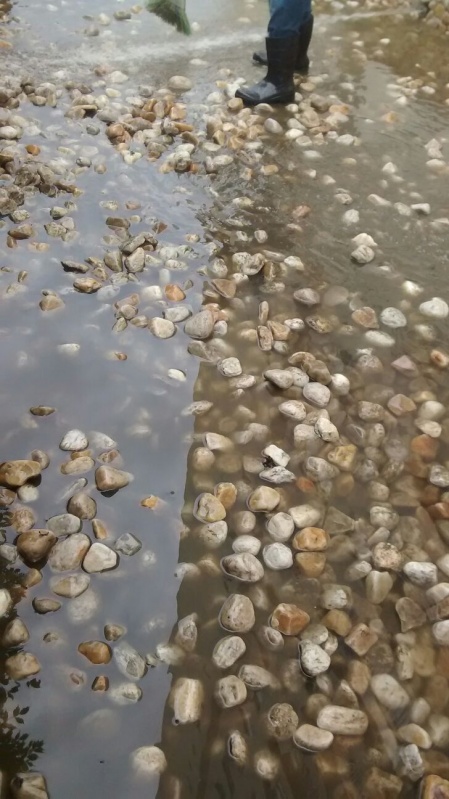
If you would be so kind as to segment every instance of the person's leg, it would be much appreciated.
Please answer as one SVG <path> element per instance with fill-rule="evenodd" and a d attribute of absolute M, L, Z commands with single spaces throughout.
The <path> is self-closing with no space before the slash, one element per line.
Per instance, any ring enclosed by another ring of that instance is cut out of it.
<path fill-rule="evenodd" d="M 268 28 L 268 38 L 286 38 L 298 34 L 303 24 L 307 21 L 311 14 L 311 0 L 270 0 L 270 18 Z"/>
<path fill-rule="evenodd" d="M 269 0 L 270 20 L 268 30 L 268 36 L 284 36 L 288 30 L 291 36 L 294 29 L 298 37 L 298 57 L 295 67 L 295 72 L 306 73 L 310 64 L 307 53 L 313 31 L 313 19 L 311 5 L 311 0 Z M 257 51 L 253 53 L 254 63 L 267 65 L 266 51 Z"/>

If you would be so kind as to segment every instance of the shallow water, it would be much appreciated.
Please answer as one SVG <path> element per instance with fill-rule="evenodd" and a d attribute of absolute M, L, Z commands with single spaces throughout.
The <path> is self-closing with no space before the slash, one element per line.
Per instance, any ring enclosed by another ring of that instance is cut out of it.
<path fill-rule="evenodd" d="M 267 293 L 267 283 L 257 276 L 238 288 L 239 305 L 221 301 L 231 314 L 226 342 L 240 360 L 246 375 L 287 364 L 287 355 L 263 352 L 240 335 L 245 326 L 257 326 L 259 302 L 269 300 L 271 319 L 304 315 L 291 296 L 298 287 L 344 286 L 356 303 L 380 310 L 404 301 L 403 280 L 414 280 L 426 287 L 424 297 L 447 296 L 447 223 L 436 227 L 433 220 L 449 217 L 447 177 L 428 169 L 425 143 L 439 137 L 444 159 L 448 159 L 448 65 L 440 58 L 448 43 L 414 19 L 336 14 L 318 16 L 313 74 L 325 75 L 315 90 L 356 108 L 341 131 L 361 139 L 355 146 L 316 144 L 316 160 L 283 138 L 267 137 L 262 161 L 279 166 L 279 174 L 268 177 L 256 172 L 251 183 L 242 181 L 240 159 L 218 176 L 163 174 L 145 159 L 127 166 L 103 134 L 88 136 L 84 123 L 65 119 L 66 96 L 54 110 L 27 105 L 17 111 L 36 120 L 43 133 L 37 139 L 45 159 L 64 156 L 55 149 L 62 145 L 83 156 L 82 147 L 98 147 L 92 160 L 108 164 L 104 176 L 88 170 L 76 178 L 83 195 L 72 199 L 78 239 L 69 243 L 47 237 L 43 225 L 50 221 L 49 209 L 72 197 L 36 195 L 24 205 L 48 250 L 38 253 L 21 240 L 15 250 L 5 246 L 10 219 L 3 219 L 0 285 L 1 381 L 0 385 L 2 460 L 26 457 L 35 448 L 48 452 L 52 462 L 42 476 L 38 498 L 32 505 L 39 526 L 64 509 L 74 477 L 60 475 L 59 466 L 68 459 L 57 447 L 66 430 L 102 431 L 116 440 L 122 466 L 135 476 L 132 483 L 110 498 L 93 491 L 112 544 L 121 533 L 132 532 L 144 545 L 134 557 L 121 556 L 117 571 L 92 575 L 90 590 L 78 600 L 65 600 L 57 614 L 36 615 L 31 599 L 50 596 L 50 566 L 44 566 L 42 583 L 26 591 L 15 609 L 32 634 L 28 647 L 41 661 L 41 672 L 25 684 L 4 680 L 8 714 L 17 706 L 28 711 L 11 722 L 11 740 L 1 750 L 0 766 L 8 778 L 31 767 L 45 775 L 51 799 L 93 798 L 101 791 L 113 798 L 178 797 L 172 776 L 180 777 L 183 797 L 294 797 L 302 785 L 306 796 L 352 798 L 335 792 L 345 779 L 362 792 L 373 746 L 381 752 L 382 767 L 395 773 L 381 723 L 362 740 L 339 739 L 329 760 L 301 753 L 289 742 L 269 745 L 282 756 L 280 775 L 273 783 L 260 781 L 251 768 L 240 770 L 226 758 L 225 741 L 231 728 L 249 735 L 253 753 L 268 744 L 259 718 L 275 702 L 291 702 L 304 722 L 306 695 L 318 690 L 307 680 L 295 691 L 263 689 L 234 710 L 219 710 L 210 697 L 217 674 L 210 662 L 211 649 L 222 633 L 216 620 L 224 596 L 236 590 L 234 581 L 203 573 L 189 580 L 175 575 L 178 563 L 195 562 L 205 554 L 194 535 L 183 537 L 184 525 L 196 529 L 190 511 L 198 494 L 219 482 L 245 479 L 258 486 L 259 478 L 221 460 L 209 474 L 193 474 L 191 455 L 206 430 L 229 434 L 245 426 L 236 406 L 242 404 L 270 429 L 269 440 L 290 451 L 293 425 L 275 413 L 280 393 L 260 386 L 237 399 L 214 366 L 186 353 L 189 341 L 180 329 L 169 341 L 156 340 L 148 330 L 130 326 L 115 334 L 113 302 L 169 280 L 159 264 L 147 269 L 109 298 L 73 292 L 73 275 L 62 271 L 60 259 L 82 260 L 105 252 L 106 217 L 139 215 L 130 232 L 156 230 L 160 244 L 181 246 L 189 233 L 198 235 L 183 271 L 170 273 L 170 283 L 193 282 L 185 301 L 196 311 L 207 299 L 206 275 L 198 271 L 212 260 L 210 242 L 229 264 L 231 255 L 248 247 L 237 235 L 267 230 L 267 249 L 302 258 L 306 273 L 289 270 L 281 293 Z M 187 42 L 142 11 L 130 21 L 114 22 L 97 37 L 84 37 L 90 4 L 30 5 L 15 3 L 7 32 L 14 47 L 1 59 L 4 70 L 14 64 L 46 79 L 97 80 L 91 68 L 108 61 L 131 75 L 129 81 L 116 87 L 126 96 L 137 94 L 139 83 L 162 85 L 171 74 L 185 74 L 194 81 L 188 116 L 194 121 L 202 115 L 219 67 L 231 67 L 237 76 L 260 74 L 247 63 L 248 47 L 263 34 L 264 4 L 243 8 L 236 2 L 211 11 L 210 4 L 196 2 L 192 14 L 201 29 Z M 172 637 L 178 619 L 197 612 L 200 633 L 197 651 L 178 666 L 156 665 L 139 683 L 144 695 L 136 704 L 120 707 L 105 693 L 89 690 L 96 675 L 108 674 L 111 688 L 125 680 L 114 665 L 92 666 L 76 651 L 80 641 L 103 639 L 103 625 L 114 622 L 128 628 L 124 638 L 144 655 Z M 352 367 L 366 342 L 362 330 L 349 337 L 340 331 L 324 336 L 307 329 L 289 344 L 289 353 L 302 349 L 330 360 L 336 373 Z M 293 570 L 266 573 L 269 608 L 257 608 L 257 623 L 264 622 L 277 602 L 294 600 L 318 619 L 316 585 Z M 196 676 L 204 682 L 208 702 L 200 724 L 174 728 L 167 699 L 173 677 Z M 160 744 L 170 764 L 160 783 L 137 781 L 130 770 L 129 754 L 139 746 Z M 266 652 L 250 632 L 245 660 L 281 673 L 285 659 L 297 657 L 295 638 L 280 655 Z M 405 353 L 425 364 L 422 342 L 406 328 L 396 331 L 392 349 L 375 352 L 388 362 Z M 360 268 L 350 261 L 351 237 L 362 231 L 372 234 L 381 251 L 372 266 Z M 402 107 L 391 89 L 398 77 L 419 76 L 436 90 L 432 96 L 420 91 Z M 395 203 L 429 202 L 432 214 L 402 216 L 392 207 L 376 207 L 367 198 L 375 193 Z M 366 515 L 366 485 L 333 502 L 353 518 Z M 44 289 L 56 290 L 66 303 L 63 310 L 43 315 L 37 305 Z M 194 400 L 212 400 L 213 411 L 195 420 L 181 412 Z M 400 631 L 394 611 L 395 592 L 382 609 L 382 619 L 391 636 Z M 447 372 L 429 378 L 439 401 L 447 402 Z M 84 597 L 94 597 L 91 612 L 77 622 L 70 608 Z M 295 484 L 285 487 L 286 508 L 307 500 Z M 329 672 L 334 685 L 345 676 L 345 658 L 340 652 Z M 351 323 L 347 302 L 319 311 Z M 31 417 L 28 408 L 41 404 L 53 405 L 58 411 L 47 418 Z M 447 323 L 437 322 L 434 347 L 448 348 Z M 23 269 L 28 273 L 22 292 L 3 294 Z M 341 218 L 348 207 L 358 208 L 360 223 L 346 227 Z M 265 442 L 254 441 L 236 453 L 258 457 Z M 158 314 L 159 302 L 142 298 L 139 313 Z M 311 213 L 291 227 L 293 208 L 306 204 Z M 351 193 L 353 205 L 344 207 L 335 197 L 337 187 Z M 330 560 L 339 584 L 349 560 Z M 161 498 L 155 512 L 139 505 L 149 494 Z M 431 689 L 418 676 L 410 688 L 414 696 Z M 398 429 L 405 441 L 416 430 L 407 418 Z M 418 786 L 405 780 L 401 797 L 417 796 Z M 123 7 L 103 2 L 94 9 L 97 16 Z M 388 162 L 395 163 L 400 182 L 380 170 Z M 2 567 L 6 586 L 14 569 L 27 570 L 17 563 Z M 356 601 L 353 621 L 364 620 L 365 605 Z M 407 394 L 407 380 L 396 375 L 393 388 Z M 253 200 L 250 209 L 240 208 L 233 199 L 244 196 Z M 213 555 L 216 560 L 230 551 L 230 537 Z M 81 346 L 74 355 L 57 348 L 69 342 Z M 16 539 L 6 515 L 4 522 L 8 543 Z M 170 378 L 168 369 L 182 370 L 186 380 Z M 400 714 L 390 715 L 384 724 L 403 724 Z M 190 65 L 192 57 L 203 57 L 210 65 Z M 414 504 L 403 509 L 405 517 L 415 515 Z M 275 118 L 284 123 L 288 115 L 280 109 Z M 85 520 L 82 530 L 91 536 L 91 523 Z M 117 211 L 100 205 L 116 200 Z M 447 446 L 444 442 L 439 457 L 444 462 Z M 253 239 L 247 249 L 260 249 Z M 251 21 L 234 23 L 239 15 Z M 387 36 L 392 44 L 378 45 Z"/>

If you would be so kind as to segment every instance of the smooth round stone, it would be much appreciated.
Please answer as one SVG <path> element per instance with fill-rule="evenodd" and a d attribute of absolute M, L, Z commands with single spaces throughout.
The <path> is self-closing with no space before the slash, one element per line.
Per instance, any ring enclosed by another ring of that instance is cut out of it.
<path fill-rule="evenodd" d="M 289 400 L 281 403 L 278 407 L 279 412 L 288 417 L 298 422 L 302 422 L 306 418 L 307 414 L 307 410 L 305 406 L 302 402 L 295 400 Z"/>
<path fill-rule="evenodd" d="M 69 500 L 67 506 L 68 513 L 78 517 L 79 519 L 86 520 L 91 520 L 96 516 L 97 508 L 96 501 L 83 491 L 77 491 Z"/>
<path fill-rule="evenodd" d="M 290 568 L 293 566 L 293 556 L 290 548 L 279 542 L 275 542 L 265 546 L 263 550 L 263 559 L 266 566 L 273 570 L 282 570 Z"/>
<path fill-rule="evenodd" d="M 295 528 L 293 519 L 288 513 L 282 512 L 278 512 L 271 517 L 266 524 L 267 530 L 270 536 L 274 541 L 283 543 L 289 540 L 293 534 Z"/>
<path fill-rule="evenodd" d="M 192 83 L 190 79 L 184 76 L 175 75 L 170 78 L 168 82 L 168 88 L 174 91 L 189 91 L 192 87 Z"/>
<path fill-rule="evenodd" d="M 336 396 L 345 396 L 349 393 L 350 389 L 350 381 L 345 375 L 336 373 L 337 374 L 332 375 L 330 386 L 333 394 Z"/>
<path fill-rule="evenodd" d="M 89 641 L 81 643 L 78 647 L 78 651 L 88 659 L 92 663 L 96 665 L 107 664 L 111 660 L 112 652 L 109 646 L 103 642 L 99 641 Z"/>
<path fill-rule="evenodd" d="M 383 309 L 380 315 L 380 319 L 383 324 L 388 327 L 395 329 L 405 327 L 407 324 L 407 320 L 404 314 L 398 309 L 393 307 L 390 307 Z"/>
<path fill-rule="evenodd" d="M 429 420 L 422 420 L 418 418 L 415 422 L 416 427 L 424 434 L 432 438 L 437 439 L 441 436 L 442 428 L 440 424 L 436 422 Z"/>
<path fill-rule="evenodd" d="M 315 677 L 328 671 L 331 661 L 329 656 L 319 645 L 312 642 L 302 640 L 299 646 L 300 663 L 305 674 L 310 677 Z"/>
<path fill-rule="evenodd" d="M 96 541 L 90 548 L 83 560 L 83 569 L 89 573 L 96 573 L 110 570 L 115 568 L 118 562 L 118 554 L 104 544 Z"/>
<path fill-rule="evenodd" d="M 362 735 L 366 732 L 368 725 L 368 716 L 362 711 L 350 708 L 333 705 L 327 705 L 320 710 L 317 720 L 317 726 L 321 729 L 332 733 L 335 735 Z"/>
<path fill-rule="evenodd" d="M 266 728 L 269 735 L 279 741 L 285 741 L 290 739 L 293 735 L 298 725 L 299 721 L 298 717 L 292 706 L 287 703 L 277 703 L 270 708 L 266 717 Z"/>
<path fill-rule="evenodd" d="M 207 525 L 203 525 L 200 529 L 198 534 L 201 541 L 211 549 L 219 548 L 224 542 L 226 540 L 228 532 L 228 527 L 225 521 L 220 521 L 216 522 L 213 522 Z"/>
<path fill-rule="evenodd" d="M 203 340 L 207 339 L 212 335 L 215 323 L 213 313 L 209 310 L 206 309 L 195 314 L 188 319 L 184 327 L 184 332 L 190 337 L 199 340 Z"/>
<path fill-rule="evenodd" d="M 55 571 L 71 571 L 77 569 L 81 564 L 91 544 L 89 537 L 81 533 L 76 533 L 63 540 L 58 540 L 50 552 L 48 559 L 49 566 Z"/>
<path fill-rule="evenodd" d="M 418 586 L 426 589 L 436 584 L 438 580 L 438 572 L 436 564 L 417 561 L 411 561 L 404 565 L 403 570 L 405 574 L 411 582 Z"/>
<path fill-rule="evenodd" d="M 373 692 L 380 704 L 390 710 L 394 711 L 405 708 L 410 702 L 410 697 L 404 689 L 392 675 L 388 674 L 377 674 L 372 677 L 370 685 Z"/>
<path fill-rule="evenodd" d="M 1 640 L 2 645 L 6 648 L 20 646 L 29 640 L 30 634 L 24 622 L 18 618 L 15 618 L 8 623 L 5 628 Z M 4 591 L 7 589 L 1 589 Z"/>
<path fill-rule="evenodd" d="M 226 377 L 236 377 L 241 375 L 243 370 L 239 360 L 235 357 L 231 357 L 221 360 L 218 365 L 218 369 L 221 374 Z"/>
<path fill-rule="evenodd" d="M 53 578 L 50 582 L 51 590 L 59 596 L 70 598 L 77 597 L 86 591 L 90 583 L 90 578 L 84 574 L 75 574 L 62 578 Z"/>
<path fill-rule="evenodd" d="M 34 598 L 32 604 L 33 608 L 35 612 L 41 615 L 58 611 L 61 607 L 61 603 L 57 600 L 46 598 Z"/>
<path fill-rule="evenodd" d="M 337 443 L 339 440 L 339 433 L 337 427 L 329 420 L 324 417 L 320 417 L 317 421 L 314 428 L 319 437 L 326 442 L 331 443 Z"/>
<path fill-rule="evenodd" d="M 432 634 L 435 641 L 439 646 L 449 646 L 449 620 L 445 620 L 436 623 L 432 625 Z"/>
<path fill-rule="evenodd" d="M 218 641 L 214 648 L 212 656 L 212 660 L 216 667 L 222 669 L 227 669 L 232 667 L 246 652 L 246 645 L 242 638 L 238 636 L 227 636 Z"/>
<path fill-rule="evenodd" d="M 61 450 L 66 451 L 81 451 L 87 449 L 89 442 L 87 436 L 81 431 L 77 429 L 73 429 L 64 435 L 62 440 L 59 445 Z"/>
<path fill-rule="evenodd" d="M 367 576 L 365 583 L 366 589 L 366 596 L 368 600 L 374 604 L 381 604 L 386 598 L 390 592 L 393 586 L 393 578 L 387 571 L 381 572 L 373 569 Z"/>
<path fill-rule="evenodd" d="M 319 728 L 309 724 L 302 724 L 295 732 L 293 736 L 293 741 L 298 747 L 307 751 L 316 752 L 323 751 L 329 748 L 333 744 L 334 736 L 331 732 Z"/>
<path fill-rule="evenodd" d="M 221 502 L 212 494 L 208 493 L 204 493 L 198 498 L 194 512 L 195 517 L 203 522 L 211 523 L 225 520 L 226 514 L 226 510 Z"/>
<path fill-rule="evenodd" d="M 148 328 L 155 337 L 159 339 L 168 339 L 174 336 L 176 332 L 176 328 L 173 322 L 172 323 L 169 319 L 165 319 L 161 317 L 154 317 L 148 321 Z"/>
<path fill-rule="evenodd" d="M 48 530 L 35 529 L 29 530 L 20 534 L 17 540 L 17 550 L 21 556 L 26 562 L 35 563 L 48 555 L 56 541 L 56 536 Z"/>
<path fill-rule="evenodd" d="M 230 632 L 242 633 L 249 632 L 253 627 L 255 623 L 255 614 L 253 604 L 249 598 L 240 594 L 231 594 L 225 601 L 219 613 L 219 622 L 224 629 Z"/>
<path fill-rule="evenodd" d="M 264 127 L 267 132 L 273 134 L 278 135 L 283 133 L 283 129 L 279 122 L 273 118 L 269 117 L 264 121 Z"/>
<path fill-rule="evenodd" d="M 138 776 L 149 776 L 158 775 L 164 772 L 167 766 L 167 760 L 162 750 L 156 746 L 143 746 L 131 752 L 131 766 Z"/>
<path fill-rule="evenodd" d="M 306 504 L 298 506 L 289 509 L 289 514 L 293 519 L 294 523 L 298 528 L 313 527 L 319 523 L 323 515 L 323 508 L 310 504 Z"/>
<path fill-rule="evenodd" d="M 257 521 L 255 515 L 251 511 L 245 510 L 237 513 L 232 517 L 232 527 L 234 532 L 239 536 L 245 534 L 249 534 L 255 529 Z"/>
<path fill-rule="evenodd" d="M 238 536 L 233 542 L 232 547 L 233 551 L 237 554 L 244 553 L 249 553 L 256 557 L 260 550 L 261 546 L 260 540 L 253 536 L 247 535 Z"/>
<path fill-rule="evenodd" d="M 292 543 L 293 549 L 300 551 L 311 552 L 320 552 L 326 550 L 329 544 L 329 536 L 323 529 L 314 527 L 308 527 L 304 528 L 294 536 Z"/>
<path fill-rule="evenodd" d="M 214 696 L 216 701 L 219 706 L 224 709 L 235 707 L 244 703 L 247 697 L 247 689 L 245 683 L 238 677 L 234 675 L 229 675 L 218 680 L 215 687 Z"/>
<path fill-rule="evenodd" d="M 271 383 L 281 390 L 285 390 L 289 388 L 293 385 L 294 378 L 292 373 L 288 370 L 275 369 L 266 370 L 263 374 L 264 378 Z"/>
<path fill-rule="evenodd" d="M 331 397 L 331 393 L 328 387 L 320 383 L 310 382 L 303 387 L 303 395 L 304 399 L 319 408 L 325 408 L 329 403 Z"/>
<path fill-rule="evenodd" d="M 282 650 L 284 646 L 284 638 L 280 632 L 266 625 L 264 625 L 258 629 L 258 639 L 267 650 L 276 652 Z"/>
<path fill-rule="evenodd" d="M 262 564 L 255 556 L 248 552 L 226 556 L 221 561 L 221 567 L 225 574 L 243 582 L 252 583 L 260 581 L 264 575 L 264 570 Z"/>
<path fill-rule="evenodd" d="M 421 749 L 430 749 L 432 745 L 431 739 L 428 733 L 420 726 L 414 723 L 410 723 L 399 728 L 397 732 L 399 740 L 409 744 L 413 744 L 417 746 Z"/>
<path fill-rule="evenodd" d="M 102 492 L 115 491 L 128 485 L 130 481 L 130 475 L 123 471 L 114 468 L 110 466 L 100 466 L 95 473 L 95 480 L 97 489 Z"/>
<path fill-rule="evenodd" d="M 263 512 L 267 513 L 272 512 L 276 508 L 280 501 L 280 495 L 276 490 L 267 486 L 258 486 L 250 495 L 248 499 L 248 506 L 251 512 Z"/>
<path fill-rule="evenodd" d="M 124 706 L 137 703 L 142 697 L 142 691 L 140 687 L 133 683 L 126 682 L 111 687 L 107 694 L 110 700 L 119 705 Z"/>
<path fill-rule="evenodd" d="M 55 516 L 50 518 L 47 523 L 47 529 L 57 536 L 69 535 L 80 532 L 82 526 L 82 522 L 78 517 L 68 513 Z"/>
<path fill-rule="evenodd" d="M 438 297 L 435 297 L 430 300 L 424 302 L 420 304 L 419 309 L 420 313 L 428 318 L 435 319 L 446 319 L 449 313 L 449 306 L 444 300 Z"/>
<path fill-rule="evenodd" d="M 370 330 L 365 333 L 365 340 L 371 345 L 376 346 L 382 348 L 386 348 L 394 346 L 395 340 L 392 336 L 388 334 L 383 331 L 374 330 Z"/>
<path fill-rule="evenodd" d="M 419 411 L 419 419 L 424 420 L 437 421 L 443 417 L 446 413 L 446 409 L 444 405 L 440 402 L 433 400 L 427 400 L 420 406 Z"/>

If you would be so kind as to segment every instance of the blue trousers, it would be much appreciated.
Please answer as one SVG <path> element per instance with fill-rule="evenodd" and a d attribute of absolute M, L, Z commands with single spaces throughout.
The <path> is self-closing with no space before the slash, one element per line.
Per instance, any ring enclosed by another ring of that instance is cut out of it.
<path fill-rule="evenodd" d="M 268 36 L 271 38 L 285 38 L 297 35 L 304 24 L 310 17 L 312 12 L 311 5 L 311 0 L 269 0 L 269 4 L 270 18 L 268 28 Z"/>

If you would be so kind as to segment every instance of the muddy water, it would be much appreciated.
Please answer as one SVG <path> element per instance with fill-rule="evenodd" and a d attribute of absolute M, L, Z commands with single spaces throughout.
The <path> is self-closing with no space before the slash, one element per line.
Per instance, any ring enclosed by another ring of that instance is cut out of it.
<path fill-rule="evenodd" d="M 300 678 L 292 689 L 264 689 L 233 710 L 220 711 L 209 697 L 218 674 L 209 661 L 213 646 L 222 634 L 216 621 L 223 598 L 236 590 L 234 582 L 203 570 L 197 578 L 180 580 L 177 563 L 198 561 L 206 553 L 196 540 L 191 509 L 198 494 L 219 482 L 246 480 L 253 488 L 261 482 L 242 468 L 241 455 L 258 457 L 265 442 L 254 440 L 239 450 L 234 464 L 219 459 L 211 473 L 197 475 L 191 467 L 192 454 L 205 431 L 230 435 L 243 426 L 236 407 L 241 401 L 256 421 L 269 427 L 269 439 L 290 452 L 293 422 L 286 425 L 275 412 L 281 394 L 264 385 L 238 399 L 214 366 L 186 353 L 189 341 L 181 330 L 167 342 L 154 339 L 148 330 L 130 326 L 120 334 L 114 333 L 114 302 L 136 290 L 143 296 L 138 311 L 152 316 L 161 305 L 145 296 L 145 287 L 168 283 L 168 276 L 157 263 L 112 295 L 80 295 L 72 291 L 73 275 L 64 274 L 59 261 L 101 257 L 111 242 L 106 217 L 136 215 L 130 232 L 155 230 L 160 245 L 184 246 L 187 234 L 199 236 L 180 257 L 186 268 L 170 274 L 170 282 L 186 283 L 187 303 L 196 311 L 209 297 L 203 270 L 212 259 L 210 243 L 229 264 L 232 254 L 248 247 L 238 236 L 262 228 L 268 232 L 267 249 L 302 258 L 306 273 L 286 272 L 284 291 L 271 294 L 270 283 L 256 276 L 238 289 L 239 303 L 219 302 L 230 313 L 226 343 L 241 361 L 244 373 L 258 375 L 272 366 L 287 366 L 287 355 L 260 352 L 254 342 L 245 342 L 241 331 L 257 325 L 259 302 L 269 300 L 271 319 L 301 316 L 291 294 L 299 287 L 343 286 L 357 303 L 379 310 L 403 301 L 402 280 L 415 280 L 425 286 L 425 297 L 447 297 L 447 225 L 433 222 L 449 215 L 445 176 L 429 171 L 425 143 L 443 137 L 442 154 L 448 158 L 447 80 L 440 56 L 446 44 L 415 22 L 385 18 L 367 20 L 319 18 L 315 70 L 325 76 L 317 91 L 356 108 L 344 130 L 361 140 L 349 148 L 337 143 L 314 147 L 316 159 L 281 139 L 267 137 L 263 160 L 280 168 L 278 175 L 256 175 L 248 185 L 242 181 L 240 160 L 215 178 L 162 174 L 144 159 L 129 167 L 102 134 L 90 136 L 82 125 L 64 120 L 64 97 L 56 109 L 25 107 L 45 133 L 38 139 L 45 159 L 65 156 L 55 148 L 62 145 L 83 156 L 83 147 L 98 147 L 92 159 L 108 164 L 104 176 L 88 170 L 76 180 L 84 194 L 73 199 L 78 239 L 68 244 L 48 238 L 42 226 L 50 221 L 49 208 L 64 201 L 36 194 L 26 206 L 48 251 L 38 252 L 21 240 L 15 250 L 6 246 L 7 217 L 2 230 L 1 317 L 1 460 L 25 457 L 36 448 L 51 455 L 33 507 L 37 527 L 64 510 L 74 478 L 59 474 L 66 455 L 57 448 L 66 430 L 100 431 L 115 439 L 120 455 L 115 464 L 133 473 L 133 483 L 110 498 L 93 491 L 111 546 L 122 532 L 133 533 L 144 545 L 136 556 L 121 555 L 117 570 L 92 576 L 90 590 L 78 600 L 65 600 L 57 613 L 40 616 L 33 610 L 32 598 L 50 596 L 50 567 L 42 567 L 43 581 L 17 598 L 16 611 L 31 632 L 27 649 L 38 657 L 42 671 L 27 682 L 4 681 L 7 713 L 1 767 L 8 778 L 31 767 L 45 775 L 52 799 L 97 796 L 99 790 L 114 797 L 177 796 L 177 776 L 185 797 L 245 796 L 294 797 L 300 785 L 320 797 L 334 796 L 342 779 L 361 790 L 376 747 L 381 767 L 395 774 L 381 722 L 362 740 L 340 739 L 328 761 L 301 753 L 290 743 L 268 744 L 260 717 L 275 702 L 291 702 L 304 723 L 306 697 L 318 689 Z M 88 7 L 15 6 L 13 62 L 27 56 L 40 75 L 79 67 L 80 75 L 90 74 L 90 66 L 116 58 L 133 75 L 124 92 L 131 95 L 143 80 L 162 84 L 172 73 L 187 74 L 197 83 L 191 94 L 192 120 L 199 117 L 207 95 L 215 88 L 209 67 L 187 65 L 190 57 L 200 55 L 241 75 L 259 74 L 246 63 L 247 48 L 225 46 L 235 10 L 227 8 L 212 19 L 205 5 L 194 9 L 202 28 L 188 53 L 177 59 L 179 40 L 142 13 L 137 22 L 115 22 L 112 37 L 85 37 L 78 31 Z M 178 618 L 198 613 L 199 641 L 196 653 L 177 666 L 155 665 L 140 682 L 141 701 L 121 707 L 110 698 L 112 689 L 124 680 L 113 663 L 93 667 L 76 651 L 80 641 L 102 640 L 105 623 L 125 625 L 125 639 L 144 655 L 172 637 Z M 264 623 L 278 601 L 295 601 L 316 620 L 320 617 L 316 582 L 298 577 L 297 571 L 266 572 L 266 604 L 256 608 L 257 624 Z M 289 344 L 288 355 L 299 348 L 330 360 L 334 372 L 345 372 L 366 344 L 362 332 L 347 336 L 339 327 L 326 337 L 309 330 Z M 249 736 L 252 753 L 268 745 L 282 758 L 279 776 L 273 783 L 260 781 L 251 768 L 240 770 L 226 758 L 226 738 L 232 728 Z M 173 677 L 199 677 L 206 687 L 207 703 L 200 724 L 174 728 L 167 698 Z M 130 753 L 142 745 L 160 744 L 170 765 L 160 784 L 135 781 L 130 768 Z M 287 660 L 297 658 L 296 638 L 287 642 L 281 655 L 266 652 L 250 632 L 245 662 L 261 665 L 280 676 Z M 362 230 L 373 236 L 382 252 L 371 266 L 360 268 L 350 262 L 351 237 Z M 423 77 L 435 94 L 421 92 L 401 106 L 392 88 L 401 76 Z M 395 343 L 385 361 L 406 353 L 420 362 L 423 343 L 406 329 L 394 331 Z M 359 485 L 348 497 L 338 497 L 337 506 L 354 519 L 366 515 L 367 488 Z M 251 24 L 242 22 L 235 42 L 257 39 L 264 13 L 259 4 L 248 12 Z M 360 215 L 360 223 L 346 227 L 336 188 L 349 192 Z M 53 289 L 65 300 L 64 310 L 40 314 L 37 304 L 44 289 Z M 51 14 L 59 18 L 56 44 L 45 63 L 36 63 L 33 55 L 47 44 Z M 429 202 L 431 216 L 402 216 L 393 208 L 395 203 Z M 212 400 L 213 411 L 195 420 L 181 413 L 192 400 Z M 381 618 L 392 635 L 400 631 L 392 600 L 387 602 Z M 28 570 L 18 562 L 2 566 L 5 587 Z M 344 648 L 328 672 L 335 685 L 346 675 Z M 351 323 L 351 310 L 345 305 L 319 309 L 326 317 L 336 313 L 341 324 Z M 144 41 L 166 31 L 167 43 L 156 59 Z M 284 487 L 286 508 L 307 501 L 294 484 Z M 330 559 L 336 583 L 343 582 L 348 559 Z M 436 323 L 435 348 L 447 349 L 447 323 Z M 32 418 L 28 409 L 44 403 L 58 410 L 47 418 Z M 91 691 L 93 678 L 106 673 L 110 680 L 109 693 Z M 432 386 L 440 402 L 447 399 L 447 381 L 444 371 Z M 26 269 L 23 292 L 3 294 Z M 380 171 L 389 162 L 395 163 L 401 182 Z M 393 205 L 378 208 L 367 197 L 378 193 Z M 401 796 L 417 796 L 417 785 L 405 780 Z M 155 511 L 140 505 L 149 494 L 160 498 Z M 300 205 L 309 205 L 310 213 L 299 221 L 292 213 Z M 417 679 L 410 690 L 418 697 L 429 686 Z M 6 540 L 12 544 L 16 536 L 5 514 Z M 232 202 L 243 195 L 254 203 L 247 210 Z M 407 394 L 407 382 L 396 376 L 393 388 Z M 61 56 L 61 46 L 73 47 L 68 66 Z M 231 534 L 214 559 L 230 552 Z M 409 420 L 400 429 L 405 439 L 414 432 Z M 352 621 L 366 621 L 362 602 Z M 266 543 L 263 520 L 254 533 Z M 387 36 L 405 47 L 378 44 Z M 80 346 L 74 354 L 60 346 L 71 342 Z M 405 723 L 399 713 L 384 725 Z M 134 24 L 136 48 L 128 43 Z M 281 109 L 276 117 L 282 124 L 288 118 Z M 89 520 L 82 527 L 93 539 Z M 403 515 L 415 514 L 413 501 Z M 105 4 L 94 11 L 113 13 Z"/>

